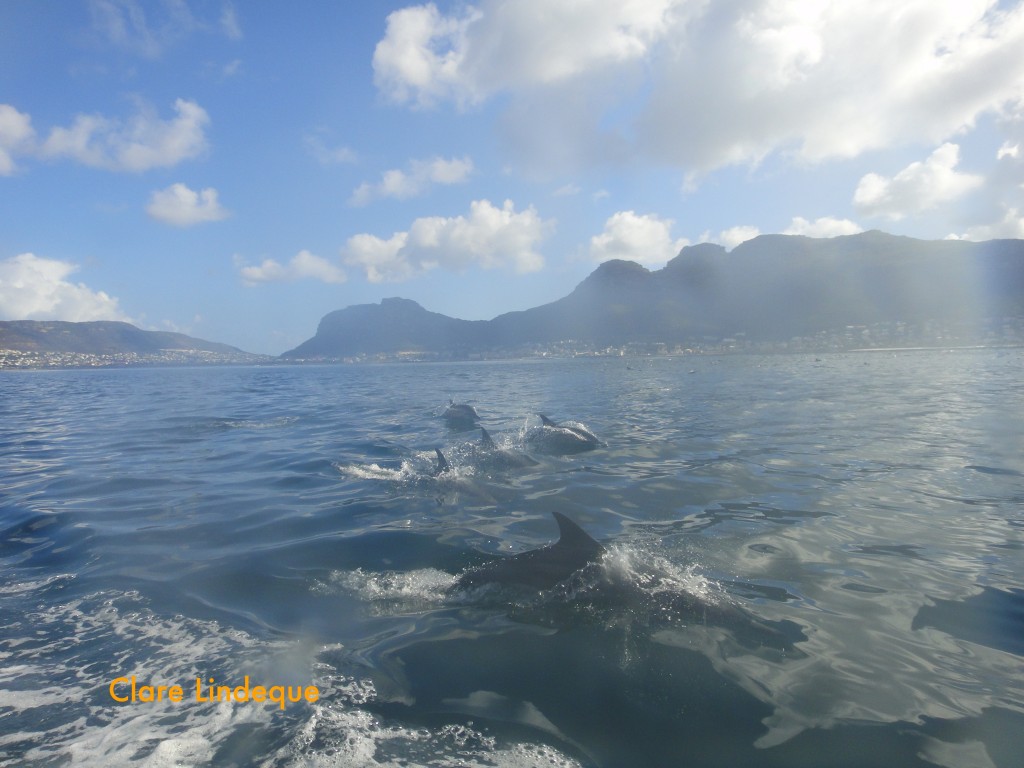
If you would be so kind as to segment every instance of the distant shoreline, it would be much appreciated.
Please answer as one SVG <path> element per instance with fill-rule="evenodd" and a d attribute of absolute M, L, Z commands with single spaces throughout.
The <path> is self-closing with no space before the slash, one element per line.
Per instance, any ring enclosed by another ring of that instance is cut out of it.
<path fill-rule="evenodd" d="M 682 352 L 620 351 L 608 353 L 555 353 L 487 356 L 467 358 L 452 358 L 409 355 L 384 355 L 358 359 L 297 359 L 254 354 L 230 359 L 214 355 L 171 357 L 163 355 L 95 355 L 87 353 L 36 353 L 12 350 L 0 350 L 0 371 L 91 370 L 138 369 L 206 367 L 364 365 L 423 363 L 466 363 L 590 359 L 614 359 L 629 360 L 659 358 L 685 358 L 741 356 L 746 355 L 825 355 L 863 353 L 887 353 L 1024 349 L 1024 343 L 1007 342 L 1003 343 L 964 345 L 929 345 L 886 347 L 864 347 L 844 349 L 784 348 L 762 349 L 690 349 Z"/>

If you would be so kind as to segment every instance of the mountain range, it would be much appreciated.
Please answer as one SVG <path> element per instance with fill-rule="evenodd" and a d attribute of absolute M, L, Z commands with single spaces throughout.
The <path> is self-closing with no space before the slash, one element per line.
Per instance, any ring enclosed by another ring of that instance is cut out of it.
<path fill-rule="evenodd" d="M 247 354 L 232 346 L 198 339 L 179 333 L 142 330 L 129 323 L 114 321 L 98 321 L 80 322 L 23 320 L 19 321 L 0 321 L 0 349 L 42 353 L 53 352 L 101 355 L 106 354 L 125 354 L 154 355 L 171 351 L 182 352 L 204 352 L 230 356 Z"/>
<path fill-rule="evenodd" d="M 761 235 L 730 250 L 708 243 L 686 247 L 662 269 L 651 271 L 635 262 L 619 260 L 604 262 L 564 298 L 532 309 L 507 313 L 486 321 L 461 320 L 428 311 L 412 300 L 391 298 L 375 304 L 353 306 L 326 314 L 312 338 L 281 356 L 289 359 L 332 358 L 405 352 L 443 353 L 452 356 L 568 340 L 608 347 L 636 342 L 689 344 L 741 335 L 750 340 L 771 342 L 856 326 L 879 324 L 978 323 L 992 317 L 1024 317 L 1024 240 L 995 240 L 979 243 L 955 240 L 926 241 L 873 231 L 825 239 L 783 235 Z"/>
<path fill-rule="evenodd" d="M 686 247 L 660 270 L 650 270 L 633 261 L 613 260 L 601 264 L 568 295 L 548 304 L 479 321 L 462 320 L 429 311 L 409 299 L 393 298 L 330 312 L 322 318 L 314 336 L 281 356 L 282 360 L 355 358 L 409 353 L 457 358 L 568 342 L 606 348 L 638 343 L 695 346 L 740 336 L 749 342 L 776 342 L 875 325 L 977 329 L 1011 317 L 1024 340 L 1024 240 L 995 240 L 979 243 L 955 240 L 925 241 L 873 231 L 826 239 L 781 235 L 761 235 L 729 251 L 710 242 Z M 158 362 L 259 362 L 273 359 L 177 333 L 142 330 L 125 322 L 0 321 L 0 350 L 36 353 L 139 356 Z"/>

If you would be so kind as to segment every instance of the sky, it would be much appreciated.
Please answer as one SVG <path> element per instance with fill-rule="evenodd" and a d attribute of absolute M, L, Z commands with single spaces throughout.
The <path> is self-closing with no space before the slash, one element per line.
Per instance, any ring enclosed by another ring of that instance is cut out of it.
<path fill-rule="evenodd" d="M 0 320 L 124 320 L 149 330 L 171 330 L 257 352 L 278 355 L 314 335 L 319 320 L 330 311 L 400 295 L 453 318 L 484 319 L 550 302 L 567 294 L 603 261 L 621 257 L 658 270 L 685 246 L 710 241 L 729 249 L 762 233 L 833 237 L 874 229 L 924 239 L 1024 238 L 1024 0 L 486 0 L 426 3 L 350 0 L 245 3 L 216 0 L 3 0 L 0 4 Z"/>

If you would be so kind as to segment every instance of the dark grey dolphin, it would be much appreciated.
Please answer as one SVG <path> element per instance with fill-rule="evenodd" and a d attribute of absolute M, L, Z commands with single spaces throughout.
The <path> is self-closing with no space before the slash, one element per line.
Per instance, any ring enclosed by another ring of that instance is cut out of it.
<path fill-rule="evenodd" d="M 518 616 L 541 618 L 549 625 L 565 621 L 576 623 L 581 614 L 590 618 L 601 617 L 611 623 L 652 629 L 693 625 L 710 625 L 727 629 L 741 645 L 786 651 L 793 658 L 804 655 L 793 646 L 806 638 L 800 625 L 788 620 L 774 621 L 758 618 L 731 601 L 703 597 L 679 587 L 652 590 L 652 581 L 643 574 L 633 577 L 611 574 L 595 568 L 576 585 L 569 600 L 559 597 L 552 602 L 518 607 Z M 555 544 L 492 561 L 467 571 L 457 580 L 455 588 L 475 587 L 491 583 L 523 586 L 539 590 L 549 590 L 592 565 L 598 566 L 607 549 L 564 514 L 553 512 L 561 533 Z"/>
<path fill-rule="evenodd" d="M 605 552 L 604 547 L 566 516 L 558 512 L 552 512 L 561 532 L 557 542 L 545 547 L 502 558 L 475 568 L 463 574 L 457 582 L 457 587 L 471 587 L 489 583 L 514 584 L 540 589 L 549 589 L 589 564 L 598 561 Z"/>
<path fill-rule="evenodd" d="M 538 414 L 542 422 L 541 427 L 533 430 L 527 435 L 527 441 L 544 452 L 565 454 L 578 453 L 595 449 L 601 444 L 598 438 L 583 425 L 579 424 L 556 423 L 543 414 Z"/>
<path fill-rule="evenodd" d="M 462 430 L 472 429 L 478 422 L 480 418 L 473 406 L 466 404 L 458 404 L 450 399 L 448 405 L 445 410 L 441 415 L 451 428 Z"/>

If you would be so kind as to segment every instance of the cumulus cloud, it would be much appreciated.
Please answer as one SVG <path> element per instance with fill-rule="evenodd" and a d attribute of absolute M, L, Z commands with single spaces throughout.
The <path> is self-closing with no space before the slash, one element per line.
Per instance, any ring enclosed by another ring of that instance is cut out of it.
<path fill-rule="evenodd" d="M 307 250 L 301 250 L 286 265 L 269 258 L 256 266 L 246 265 L 240 257 L 235 256 L 235 264 L 245 285 L 251 286 L 259 283 L 278 282 L 291 282 L 302 279 L 312 279 L 327 283 L 339 284 L 347 281 L 347 276 L 343 269 L 324 258 L 311 253 Z"/>
<path fill-rule="evenodd" d="M 88 166 L 115 171 L 142 172 L 153 168 L 173 166 L 184 160 L 195 157 L 205 151 L 207 145 L 204 130 L 209 121 L 206 111 L 195 102 L 179 99 L 174 102 L 175 117 L 168 120 L 161 119 L 152 108 L 141 103 L 136 114 L 126 121 L 95 115 L 78 115 L 71 126 L 53 128 L 40 150 L 44 156 L 55 158 L 67 157 Z"/>
<path fill-rule="evenodd" d="M 689 242 L 685 239 L 672 239 L 671 232 L 674 222 L 670 219 L 662 219 L 655 215 L 639 215 L 631 210 L 616 213 L 607 219 L 602 233 L 591 238 L 589 249 L 590 257 L 596 261 L 602 262 L 612 259 L 622 259 L 634 261 L 646 265 L 661 265 L 674 257 Z"/>
<path fill-rule="evenodd" d="M 426 161 L 418 160 L 412 161 L 409 172 L 396 169 L 386 171 L 382 175 L 381 181 L 375 184 L 363 183 L 352 193 L 350 200 L 351 205 L 364 205 L 375 199 L 386 198 L 405 199 L 421 195 L 431 184 L 451 185 L 465 182 L 473 171 L 473 163 L 469 157 L 447 159 L 436 157 Z"/>
<path fill-rule="evenodd" d="M 951 235 L 949 239 L 962 239 L 976 241 L 984 241 L 994 239 L 1024 239 L 1024 212 L 1014 207 L 1008 207 L 1001 218 L 990 224 L 977 225 L 969 228 L 963 235 Z"/>
<path fill-rule="evenodd" d="M 66 278 L 79 268 L 70 262 L 39 257 L 31 253 L 23 253 L 0 262 L 0 318 L 11 320 L 54 320 L 75 321 L 114 320 L 131 321 L 118 307 L 118 300 L 101 291 L 94 291 L 83 284 L 70 282 Z"/>
<path fill-rule="evenodd" d="M 812 222 L 802 217 L 794 217 L 789 226 L 783 233 L 787 235 L 800 235 L 817 238 L 829 238 L 839 236 L 861 233 L 864 229 L 849 219 L 839 219 L 832 217 L 821 217 Z"/>
<path fill-rule="evenodd" d="M 387 18 L 385 37 L 377 44 L 373 58 L 374 82 L 392 101 L 420 106 L 430 106 L 442 99 L 453 98 L 462 101 L 471 95 L 462 70 L 467 28 L 481 16 L 473 9 L 448 17 L 442 15 L 433 3 L 427 5 L 404 8 L 390 14 Z"/>
<path fill-rule="evenodd" d="M 1024 211 L 1011 207 L 1006 209 L 1002 218 L 992 223 L 973 226 L 961 234 L 949 234 L 946 239 L 965 240 L 980 242 L 995 239 L 1024 239 Z"/>
<path fill-rule="evenodd" d="M 370 282 L 392 282 L 406 280 L 433 269 L 460 271 L 475 266 L 486 269 L 505 268 L 521 273 L 536 271 L 543 267 L 544 259 L 536 248 L 552 229 L 554 222 L 542 220 L 532 207 L 517 213 L 513 203 L 507 200 L 500 209 L 487 200 L 472 201 L 468 216 L 447 217 L 427 217 L 414 220 L 408 231 L 396 233 L 386 240 L 370 234 L 360 234 L 350 237 L 342 251 L 344 263 L 363 269 Z"/>
<path fill-rule="evenodd" d="M 799 235 L 816 238 L 829 238 L 838 236 L 856 234 L 863 231 L 862 227 L 847 219 L 838 219 L 834 217 L 820 217 L 813 221 L 797 216 L 791 220 L 789 226 L 780 234 L 791 235 Z M 758 227 L 747 225 L 738 225 L 719 232 L 717 236 L 705 231 L 700 238 L 701 242 L 712 242 L 720 244 L 730 250 L 741 244 L 762 234 Z"/>
<path fill-rule="evenodd" d="M 734 248 L 742 243 L 752 239 L 762 234 L 757 227 L 745 225 L 740 225 L 721 231 L 715 242 L 719 243 L 729 250 Z"/>
<path fill-rule="evenodd" d="M 376 86 L 394 101 L 426 107 L 446 98 L 460 103 L 477 102 L 498 91 L 564 82 L 606 66 L 640 60 L 670 28 L 669 16 L 674 0 L 591 0 L 585 3 L 561 4 L 537 0 L 486 0 L 477 7 L 462 7 L 449 16 L 442 15 L 433 3 L 401 9 L 389 15 L 384 38 L 377 45 L 373 60 Z"/>
<path fill-rule="evenodd" d="M 443 14 L 432 4 L 407 7 L 391 14 L 373 60 L 376 86 L 391 101 L 421 108 L 448 101 L 464 107 L 503 94 L 515 128 L 506 135 L 524 163 L 535 160 L 536 147 L 582 148 L 583 153 L 561 152 L 564 163 L 622 157 L 623 150 L 700 173 L 736 163 L 755 163 L 773 152 L 789 152 L 806 161 L 853 157 L 868 151 L 927 139 L 937 144 L 974 125 L 979 116 L 1021 104 L 1024 78 L 1024 4 L 1005 7 L 990 0 L 937 4 L 930 0 L 841 0 L 824 3 L 759 0 L 725 4 L 684 0 L 588 0 L 564 5 L 541 0 L 482 0 Z M 601 113 L 576 120 L 581 92 Z M 544 105 L 544 120 L 529 106 Z M 594 143 L 615 151 L 600 153 Z"/>
<path fill-rule="evenodd" d="M 31 124 L 31 117 L 6 104 L 0 104 L 0 176 L 10 175 L 15 172 L 16 168 L 14 157 L 18 154 L 24 153 L 30 150 L 35 138 L 35 132 Z"/>
<path fill-rule="evenodd" d="M 872 173 L 865 175 L 859 182 L 853 198 L 854 205 L 862 215 L 887 218 L 894 221 L 932 209 L 940 205 L 957 199 L 982 185 L 984 177 L 955 171 L 959 161 L 959 145 L 946 143 L 936 149 L 926 161 L 912 163 L 891 178 Z"/>
<path fill-rule="evenodd" d="M 206 188 L 197 193 L 182 183 L 176 183 L 165 189 L 154 191 L 146 210 L 151 217 L 168 224 L 179 227 L 187 227 L 201 223 L 223 220 L 230 213 L 219 204 L 217 191 L 212 188 Z"/>

